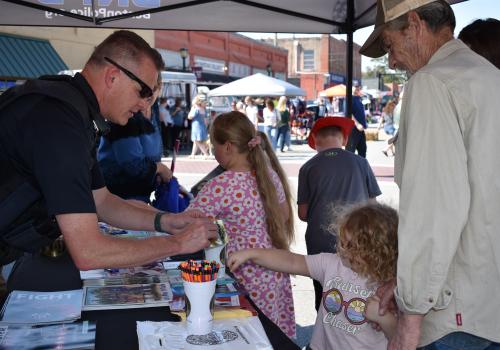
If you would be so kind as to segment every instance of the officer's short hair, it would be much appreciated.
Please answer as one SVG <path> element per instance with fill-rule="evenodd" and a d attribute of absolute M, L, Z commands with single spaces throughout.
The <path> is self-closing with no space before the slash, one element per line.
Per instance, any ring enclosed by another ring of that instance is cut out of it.
<path fill-rule="evenodd" d="M 86 64 L 102 65 L 106 63 L 104 58 L 107 57 L 121 63 L 126 61 L 138 64 L 146 57 L 153 61 L 158 71 L 164 70 L 164 63 L 162 58 L 158 51 L 152 48 L 144 39 L 134 32 L 126 30 L 118 30 L 109 35 L 106 39 L 97 46 Z"/>

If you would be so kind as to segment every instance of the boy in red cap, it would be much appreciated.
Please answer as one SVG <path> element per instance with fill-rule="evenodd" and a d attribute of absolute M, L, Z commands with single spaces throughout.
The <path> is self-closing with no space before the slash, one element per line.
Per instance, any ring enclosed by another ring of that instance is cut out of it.
<path fill-rule="evenodd" d="M 343 149 L 346 144 L 354 123 L 351 119 L 342 117 L 326 117 L 318 120 L 315 124 L 308 139 L 308 143 L 311 148 L 316 149 L 318 153 L 301 167 L 298 180 L 298 194 L 297 198 L 299 219 L 308 223 L 305 237 L 306 239 L 307 253 L 311 255 L 325 252 L 336 253 L 336 237 L 328 231 L 329 224 L 335 220 L 335 212 L 344 206 L 369 200 L 381 194 L 380 190 L 372 170 L 367 160 Z M 315 297 L 315 306 L 317 311 L 320 305 L 322 296 L 322 288 L 320 282 L 314 281 Z"/>

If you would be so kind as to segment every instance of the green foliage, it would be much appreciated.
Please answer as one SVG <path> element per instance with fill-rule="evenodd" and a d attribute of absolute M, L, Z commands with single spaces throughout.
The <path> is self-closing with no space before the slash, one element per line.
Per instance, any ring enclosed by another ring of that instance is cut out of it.
<path fill-rule="evenodd" d="M 398 70 L 393 70 L 389 68 L 388 55 L 385 55 L 379 58 L 375 58 L 371 60 L 372 66 L 368 67 L 366 72 L 363 72 L 362 78 L 382 78 L 384 83 L 394 83 L 401 84 L 407 81 L 406 73 Z"/>

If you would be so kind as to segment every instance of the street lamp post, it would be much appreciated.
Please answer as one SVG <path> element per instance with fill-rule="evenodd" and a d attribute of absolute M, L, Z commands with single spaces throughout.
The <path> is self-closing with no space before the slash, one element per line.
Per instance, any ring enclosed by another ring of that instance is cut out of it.
<path fill-rule="evenodd" d="M 182 59 L 182 71 L 185 72 L 187 67 L 186 66 L 186 60 L 188 56 L 188 49 L 186 48 L 182 48 L 178 51 Z M 186 83 L 185 86 L 186 105 L 188 109 L 188 111 L 191 106 L 190 88 L 190 84 Z"/>
<path fill-rule="evenodd" d="M 188 49 L 186 48 L 181 48 L 179 51 L 180 55 L 182 59 L 182 71 L 186 71 L 186 59 L 188 56 Z"/>

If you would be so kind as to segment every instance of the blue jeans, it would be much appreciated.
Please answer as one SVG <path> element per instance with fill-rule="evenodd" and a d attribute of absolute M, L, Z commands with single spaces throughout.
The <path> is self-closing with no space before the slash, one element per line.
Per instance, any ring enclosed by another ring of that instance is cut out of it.
<path fill-rule="evenodd" d="M 264 128 L 267 135 L 272 145 L 274 151 L 275 148 L 276 150 L 276 127 L 269 126 L 265 126 Z"/>
<path fill-rule="evenodd" d="M 500 350 L 500 343 L 494 343 L 488 340 L 469 334 L 462 332 L 455 332 L 450 334 L 449 334 L 430 344 L 418 349 L 421 350 Z"/>
<path fill-rule="evenodd" d="M 286 141 L 287 133 L 289 134 L 289 127 L 288 125 L 284 125 L 278 128 L 276 137 L 277 143 L 277 148 L 280 148 L 283 152 Z"/>

